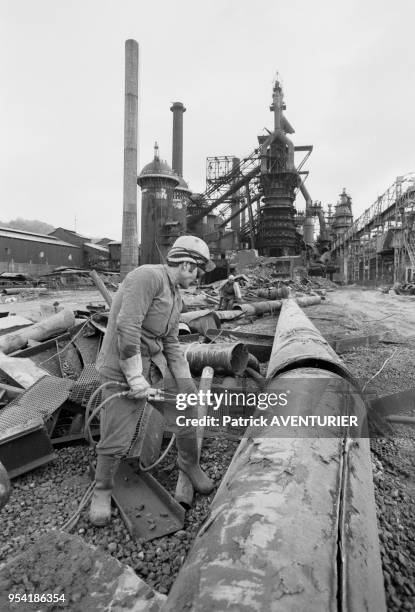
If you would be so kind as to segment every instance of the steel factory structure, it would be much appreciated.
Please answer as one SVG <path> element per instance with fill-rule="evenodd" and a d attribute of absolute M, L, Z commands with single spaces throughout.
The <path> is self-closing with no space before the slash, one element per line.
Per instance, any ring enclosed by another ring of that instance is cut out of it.
<path fill-rule="evenodd" d="M 121 271 L 122 276 L 139 264 L 163 262 L 167 252 L 176 238 L 186 233 L 197 235 L 206 240 L 216 261 L 219 276 L 226 275 L 234 252 L 253 248 L 258 255 L 274 257 L 283 269 L 293 269 L 294 264 L 311 274 L 327 276 L 338 282 L 371 285 L 413 281 L 415 276 L 415 172 L 402 176 L 358 218 L 354 220 L 351 196 L 343 189 L 336 204 L 323 206 L 320 200 L 312 200 L 305 183 L 310 171 L 304 167 L 313 149 L 313 145 L 298 145 L 293 142 L 294 129 L 285 115 L 286 106 L 282 86 L 278 77 L 274 83 L 270 109 L 273 115 L 273 128 L 258 137 L 258 144 L 247 157 L 213 156 L 206 159 L 206 187 L 204 193 L 193 193 L 184 178 L 183 159 L 183 132 L 185 105 L 177 101 L 172 104 L 173 130 L 171 166 L 160 157 L 158 143 L 154 147 L 154 158 L 137 174 L 138 108 L 138 45 L 133 41 L 127 41 L 128 52 L 126 65 L 123 235 L 121 243 L 109 240 L 100 244 L 65 228 L 58 228 L 50 235 L 34 234 L 0 227 L 0 270 L 41 274 L 62 266 L 102 267 Z M 141 242 L 137 233 L 137 182 L 141 190 Z M 296 202 L 300 192 L 304 201 Z"/>
<path fill-rule="evenodd" d="M 173 241 L 184 233 L 196 234 L 207 241 L 219 267 L 227 265 L 232 252 L 245 249 L 256 249 L 259 255 L 274 257 L 281 261 L 293 260 L 313 274 L 325 275 L 342 283 L 379 284 L 413 280 L 415 273 L 415 240 L 413 234 L 415 215 L 415 173 L 398 177 L 392 186 L 355 221 L 353 215 L 351 196 L 343 189 L 336 204 L 324 207 L 320 201 L 312 200 L 305 184 L 309 171 L 303 168 L 313 149 L 312 145 L 295 145 L 292 140 L 293 128 L 284 113 L 286 107 L 281 83 L 278 78 L 274 84 L 270 109 L 273 113 L 273 130 L 258 137 L 258 145 L 247 157 L 223 156 L 208 157 L 206 165 L 206 190 L 200 194 L 192 193 L 183 177 L 183 115 L 186 110 L 182 102 L 174 102 L 170 109 L 173 114 L 172 166 L 160 159 L 157 142 L 154 149 L 154 159 L 141 170 L 137 181 L 142 191 L 141 226 L 142 230 L 140 264 L 162 262 Z M 301 210 L 296 209 L 296 197 L 301 192 L 306 205 L 300 204 Z M 319 220 L 317 233 L 314 220 Z M 303 157 L 297 161 L 296 154 Z"/>

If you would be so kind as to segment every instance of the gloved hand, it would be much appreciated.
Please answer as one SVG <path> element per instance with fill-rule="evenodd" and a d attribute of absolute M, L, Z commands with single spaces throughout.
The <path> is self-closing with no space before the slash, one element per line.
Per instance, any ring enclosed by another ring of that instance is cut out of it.
<path fill-rule="evenodd" d="M 120 360 L 120 367 L 125 377 L 130 388 L 128 396 L 133 399 L 146 399 L 150 385 L 144 377 L 142 373 L 142 361 L 140 353 L 133 356 L 125 360 Z"/>

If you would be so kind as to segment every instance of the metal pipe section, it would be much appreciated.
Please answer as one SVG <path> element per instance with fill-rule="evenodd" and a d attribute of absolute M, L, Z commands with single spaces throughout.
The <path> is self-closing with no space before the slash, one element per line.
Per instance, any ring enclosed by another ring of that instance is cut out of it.
<path fill-rule="evenodd" d="M 242 313 L 235 310 L 229 310 L 227 311 L 215 311 L 217 315 L 221 321 L 227 321 L 234 320 L 244 315 Z"/>
<path fill-rule="evenodd" d="M 310 195 L 307 189 L 304 184 L 304 182 L 303 181 L 300 185 L 300 190 L 304 198 L 306 205 L 306 210 L 312 206 L 312 200 Z"/>
<path fill-rule="evenodd" d="M 138 43 L 134 40 L 130 39 L 125 42 L 125 98 L 124 121 L 124 176 L 122 233 L 120 274 L 121 280 L 138 265 L 138 239 L 137 216 L 137 153 L 138 131 L 138 58 L 139 52 Z"/>
<path fill-rule="evenodd" d="M 295 148 L 293 143 L 285 134 L 282 130 L 276 130 L 273 135 L 273 141 L 277 140 L 281 142 L 287 146 L 288 152 L 286 166 L 287 171 L 296 172 L 294 157 Z"/>
<path fill-rule="evenodd" d="M 181 102 L 174 102 L 170 109 L 173 113 L 173 124 L 172 147 L 172 168 L 175 173 L 182 177 L 183 175 L 183 115 L 186 109 Z"/>
<path fill-rule="evenodd" d="M 191 343 L 187 345 L 184 352 L 192 372 L 200 374 L 205 366 L 211 366 L 215 372 L 224 372 L 228 374 L 237 374 L 241 375 L 247 367 L 249 359 L 249 353 L 247 347 L 241 342 L 236 343 L 206 344 Z"/>
<path fill-rule="evenodd" d="M 282 300 L 267 300 L 269 301 L 256 302 L 252 302 L 244 304 L 237 304 L 232 308 L 235 310 L 241 310 L 248 315 L 255 315 L 267 313 L 272 314 L 280 311 L 282 304 Z M 317 305 L 321 303 L 321 296 L 306 296 L 304 297 L 292 298 L 292 300 L 302 307 Z"/>
<path fill-rule="evenodd" d="M 221 320 L 217 312 L 210 309 L 203 309 L 205 310 L 191 311 L 180 314 L 180 321 L 187 324 L 192 332 L 204 333 L 208 329 L 216 328 L 220 330 L 221 324 Z"/>
<path fill-rule="evenodd" d="M 246 303 L 242 304 L 238 304 L 234 306 L 233 307 L 233 311 L 242 311 L 245 315 L 250 316 L 254 316 L 256 313 L 254 305 L 254 303 Z"/>
<path fill-rule="evenodd" d="M 300 297 L 294 298 L 294 301 L 299 305 L 297 306 L 305 307 L 320 304 L 322 300 L 321 296 L 303 296 L 305 297 Z"/>
<path fill-rule="evenodd" d="M 279 298 L 283 298 L 284 299 L 289 297 L 290 292 L 290 288 L 285 285 L 278 287 L 271 287 L 263 289 L 259 289 L 257 292 L 257 296 L 269 299 L 275 300 Z"/>
<path fill-rule="evenodd" d="M 204 610 L 250 612 L 320 612 L 324 610 L 382 612 L 386 611 L 377 527 L 368 438 L 352 438 L 340 427 L 321 427 L 317 432 L 303 426 L 273 427 L 261 425 L 248 428 L 212 503 L 210 515 L 202 528 L 165 604 L 164 611 L 187 610 L 198 612 Z M 343 374 L 346 370 L 292 299 L 283 303 L 268 372 L 268 394 L 291 391 L 287 405 L 267 408 L 268 419 L 276 415 L 318 415 L 345 416 L 345 405 L 349 413 L 365 421 L 366 408 L 360 395 Z M 279 351 L 286 351 L 290 339 L 291 371 L 281 371 L 288 359 L 279 359 Z M 314 367 L 302 367 L 304 343 L 309 354 L 314 354 Z"/>

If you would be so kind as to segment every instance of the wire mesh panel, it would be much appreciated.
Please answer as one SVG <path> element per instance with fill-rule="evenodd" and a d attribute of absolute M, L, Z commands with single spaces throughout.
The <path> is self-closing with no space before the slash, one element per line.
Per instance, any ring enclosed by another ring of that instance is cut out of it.
<path fill-rule="evenodd" d="M 39 380 L 23 393 L 12 400 L 7 406 L 0 410 L 0 436 L 8 429 L 12 427 L 17 427 L 26 423 L 31 420 L 39 417 L 46 421 L 68 398 L 73 381 L 52 376 L 45 376 Z"/>
<path fill-rule="evenodd" d="M 70 391 L 69 398 L 72 401 L 82 406 L 86 407 L 87 404 L 91 396 L 100 385 L 99 375 L 94 364 L 87 364 L 78 379 L 73 384 Z M 101 402 L 101 394 L 98 394 L 94 400 L 90 410 L 92 410 Z"/>

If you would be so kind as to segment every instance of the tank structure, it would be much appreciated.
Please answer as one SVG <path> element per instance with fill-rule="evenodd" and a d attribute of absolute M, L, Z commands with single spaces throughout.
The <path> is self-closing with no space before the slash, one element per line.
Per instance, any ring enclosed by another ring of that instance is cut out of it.
<path fill-rule="evenodd" d="M 167 252 L 174 241 L 183 232 L 177 217 L 177 209 L 174 203 L 175 191 L 180 182 L 178 177 L 166 162 L 160 159 L 158 146 L 155 142 L 153 161 L 143 168 L 137 180 L 142 192 L 141 226 L 142 230 L 141 243 L 140 264 L 149 264 L 162 263 Z"/>
<path fill-rule="evenodd" d="M 295 189 L 300 186 L 301 181 L 294 164 L 294 146 L 292 142 L 286 135 L 286 130 L 291 131 L 288 122 L 284 121 L 283 111 L 286 107 L 284 101 L 283 92 L 280 82 L 276 80 L 273 90 L 273 100 L 270 108 L 274 114 L 274 131 L 269 145 L 261 155 L 261 166 L 260 179 L 264 195 L 263 200 L 264 204 L 262 209 L 258 227 L 257 247 L 262 255 L 269 256 L 289 256 L 297 254 L 297 245 L 295 223 L 295 209 L 293 204 L 295 197 Z M 260 145 L 264 143 L 265 137 L 259 137 Z"/>
<path fill-rule="evenodd" d="M 306 216 L 304 221 L 303 230 L 303 239 L 306 245 L 310 245 L 313 244 L 314 240 L 314 220 L 312 216 Z"/>

